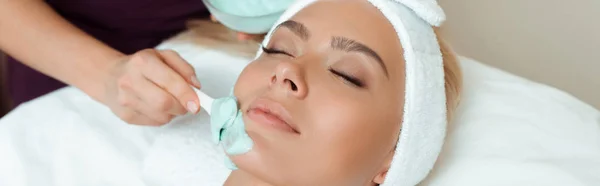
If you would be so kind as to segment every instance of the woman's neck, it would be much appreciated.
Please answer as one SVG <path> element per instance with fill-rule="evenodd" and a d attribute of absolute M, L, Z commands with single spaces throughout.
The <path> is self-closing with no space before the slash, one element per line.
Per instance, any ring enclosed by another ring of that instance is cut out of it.
<path fill-rule="evenodd" d="M 224 184 L 224 186 L 274 186 L 272 185 L 267 183 L 242 170 L 236 170 L 231 172 L 231 173 Z"/>

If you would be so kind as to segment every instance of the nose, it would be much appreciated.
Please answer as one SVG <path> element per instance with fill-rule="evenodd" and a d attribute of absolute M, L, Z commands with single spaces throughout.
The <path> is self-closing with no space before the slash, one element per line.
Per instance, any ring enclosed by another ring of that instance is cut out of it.
<path fill-rule="evenodd" d="M 270 86 L 275 89 L 281 90 L 281 91 L 298 98 L 299 99 L 303 99 L 308 94 L 308 89 L 304 75 L 303 69 L 297 63 L 287 62 L 281 62 L 276 66 L 275 71 L 271 78 Z"/>

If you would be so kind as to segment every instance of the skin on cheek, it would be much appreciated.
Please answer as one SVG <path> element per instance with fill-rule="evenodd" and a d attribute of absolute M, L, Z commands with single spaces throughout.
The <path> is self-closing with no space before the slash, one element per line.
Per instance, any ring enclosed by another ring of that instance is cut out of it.
<path fill-rule="evenodd" d="M 266 62 L 260 61 L 259 62 L 260 58 L 247 65 L 241 73 L 236 82 L 234 86 L 234 92 L 235 96 L 239 99 L 241 103 L 243 108 L 249 104 L 248 102 L 258 95 L 260 91 L 264 91 L 264 89 L 268 88 L 270 74 L 274 73 L 272 69 L 275 67 L 270 67 Z"/>
<path fill-rule="evenodd" d="M 395 140 L 393 129 L 398 123 L 386 119 L 387 112 L 375 111 L 378 109 L 370 109 L 364 106 L 370 104 L 356 100 L 346 100 L 341 96 L 334 96 L 332 95 L 327 95 L 330 99 L 322 101 L 320 107 L 314 107 L 313 113 L 317 119 L 315 120 L 313 132 L 308 138 L 306 149 L 307 152 L 320 152 L 315 155 L 309 153 L 307 158 L 313 159 L 316 167 L 312 167 L 331 178 L 331 180 L 344 181 L 349 181 L 348 183 L 367 182 L 376 174 L 390 149 L 393 144 L 385 142 Z M 354 178 L 350 180 L 348 178 Z"/>

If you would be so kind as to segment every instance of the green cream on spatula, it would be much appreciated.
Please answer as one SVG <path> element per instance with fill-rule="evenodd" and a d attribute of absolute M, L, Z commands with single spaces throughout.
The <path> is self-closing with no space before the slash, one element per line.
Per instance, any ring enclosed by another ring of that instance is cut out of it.
<path fill-rule="evenodd" d="M 253 146 L 253 142 L 246 132 L 244 123 L 242 117 L 242 112 L 238 107 L 237 98 L 232 94 L 229 96 L 213 100 L 212 98 L 200 91 L 194 88 L 200 100 L 201 106 L 207 111 L 211 118 L 210 118 L 212 138 L 213 142 L 223 147 L 226 153 L 226 154 L 234 156 L 244 154 L 250 151 Z M 233 170 L 237 169 L 234 163 L 227 157 L 225 163 L 227 167 Z"/>

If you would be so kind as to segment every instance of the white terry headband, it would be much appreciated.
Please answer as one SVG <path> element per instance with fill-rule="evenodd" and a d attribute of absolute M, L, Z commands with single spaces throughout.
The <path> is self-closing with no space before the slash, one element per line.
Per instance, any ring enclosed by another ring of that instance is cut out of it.
<path fill-rule="evenodd" d="M 447 123 L 445 85 L 442 53 L 432 26 L 439 26 L 445 19 L 444 13 L 435 0 L 367 0 L 380 10 L 393 26 L 403 47 L 406 70 L 406 82 L 404 111 L 402 129 L 391 165 L 384 182 L 383 186 L 414 186 L 424 179 L 433 167 L 441 151 L 445 136 Z M 264 41 L 264 45 L 268 44 L 272 34 L 277 25 L 289 19 L 303 8 L 317 0 L 297 0 L 281 17 L 270 31 Z M 259 50 L 257 57 L 261 54 L 262 50 Z"/>

